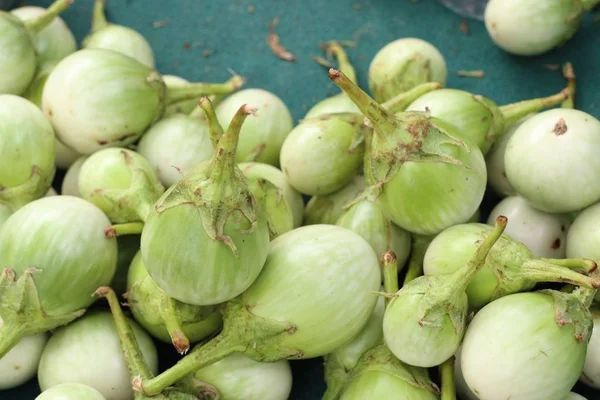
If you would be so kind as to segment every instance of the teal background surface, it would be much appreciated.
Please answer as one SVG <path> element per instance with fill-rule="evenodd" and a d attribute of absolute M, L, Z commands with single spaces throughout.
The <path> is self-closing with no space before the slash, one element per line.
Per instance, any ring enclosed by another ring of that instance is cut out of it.
<path fill-rule="evenodd" d="M 541 57 L 526 58 L 510 56 L 493 45 L 481 22 L 469 20 L 454 14 L 434 0 L 131 0 L 107 0 L 107 11 L 110 22 L 130 26 L 143 34 L 154 48 L 157 58 L 157 68 L 161 73 L 178 75 L 189 80 L 220 82 L 230 78 L 229 67 L 247 79 L 246 87 L 259 87 L 273 92 L 285 100 L 297 121 L 316 101 L 339 92 L 327 77 L 326 69 L 311 60 L 311 55 L 323 55 L 318 44 L 330 40 L 348 40 L 357 42 L 357 47 L 347 49 L 357 70 L 361 86 L 367 89 L 367 68 L 375 53 L 386 43 L 401 37 L 418 37 L 432 42 L 446 57 L 449 72 L 448 87 L 459 88 L 489 97 L 501 104 L 557 93 L 565 86 L 560 72 L 549 69 L 546 65 L 573 62 L 579 81 L 577 107 L 600 118 L 599 74 L 600 24 L 594 24 L 590 14 L 579 33 L 565 46 Z M 294 386 L 291 400 L 319 400 L 324 390 L 321 359 L 293 362 Z M 63 16 L 80 42 L 89 30 L 93 0 L 77 0 Z M 284 46 L 298 57 L 294 64 L 280 60 L 271 53 L 265 42 L 269 23 L 276 15 L 281 19 L 277 31 Z M 0 393 L 0 400 L 33 400 L 40 392 L 34 380 L 21 388 Z M 164 368 L 177 359 L 175 351 L 161 344 L 161 367 Z M 481 69 L 485 71 L 484 79 L 458 77 L 455 71 Z M 576 390 L 590 399 L 600 399 L 600 394 L 578 385 Z M 31 0 L 20 4 L 48 6 L 51 0 Z M 468 35 L 459 28 L 463 21 L 468 23 Z M 483 209 L 483 218 L 492 204 L 493 196 Z M 156 28 L 152 25 L 157 21 L 167 22 L 163 27 Z"/>

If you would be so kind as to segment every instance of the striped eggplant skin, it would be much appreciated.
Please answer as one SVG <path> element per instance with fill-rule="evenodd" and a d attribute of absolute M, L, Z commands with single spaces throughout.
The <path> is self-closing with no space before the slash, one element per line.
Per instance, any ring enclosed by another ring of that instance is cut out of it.
<path fill-rule="evenodd" d="M 510 295 L 494 301 L 478 312 L 470 323 L 463 342 L 461 353 L 461 366 L 464 379 L 473 393 L 486 400 L 562 400 L 576 383 L 583 369 L 590 335 L 583 335 L 581 342 L 576 338 L 577 332 L 573 323 L 566 323 L 562 327 L 557 320 L 561 314 L 557 312 L 554 296 L 541 292 L 529 292 Z M 571 316 L 582 312 L 583 306 L 575 307 L 569 303 Z M 584 319 L 586 328 L 591 328 L 591 315 Z"/>
<path fill-rule="evenodd" d="M 193 378 L 200 383 L 205 382 L 215 387 L 223 400 L 228 400 L 288 400 L 292 387 L 292 373 L 290 365 L 286 359 L 276 362 L 258 362 L 240 353 L 234 353 L 211 365 L 197 371 L 193 374 Z"/>
<path fill-rule="evenodd" d="M 39 109 L 31 102 L 15 95 L 0 95 L 0 159 L 2 159 L 0 166 L 0 203 L 8 204 L 14 209 L 43 196 L 49 188 L 55 173 L 54 131 L 50 123 Z"/>
<path fill-rule="evenodd" d="M 339 400 L 389 399 L 402 400 L 436 400 L 440 398 L 437 395 L 430 391 L 412 384 L 400 377 L 386 371 L 374 370 L 369 370 L 362 373 L 350 381 Z"/>
<path fill-rule="evenodd" d="M 246 103 L 254 105 L 258 108 L 257 114 L 248 117 L 242 128 L 236 157 L 237 163 L 254 161 L 279 166 L 280 151 L 285 139 L 293 128 L 293 118 L 286 104 L 276 95 L 263 89 L 249 88 L 235 93 L 224 99 L 215 109 L 220 125 L 226 130 L 240 106 Z"/>
<path fill-rule="evenodd" d="M 21 20 L 17 17 L 6 12 L 0 10 L 0 75 L 2 79 L 0 83 L 0 94 L 9 94 L 20 95 L 24 93 L 35 75 L 37 64 L 34 41 L 33 36 L 29 34 Z"/>
<path fill-rule="evenodd" d="M 67 146 L 83 155 L 88 155 L 102 148 L 109 147 L 124 147 L 136 141 L 164 112 L 165 105 L 166 87 L 159 74 L 149 67 L 125 55 L 105 49 L 82 49 L 68 56 L 59 62 L 47 79 L 42 97 L 42 109 L 55 128 L 58 139 Z"/>
<path fill-rule="evenodd" d="M 179 181 L 183 176 L 201 162 L 210 159 L 214 152 L 207 123 L 200 119 L 181 114 L 177 114 L 164 118 L 151 127 L 139 140 L 137 151 L 153 166 L 163 185 L 167 188 Z"/>
<path fill-rule="evenodd" d="M 337 220 L 336 225 L 349 229 L 357 233 L 370 243 L 376 254 L 380 256 L 388 250 L 392 250 L 396 256 L 397 262 L 400 269 L 404 266 L 409 256 L 411 249 L 411 237 L 410 233 L 395 225 L 385 216 L 381 208 L 376 202 L 369 199 L 364 199 L 358 201 L 345 210 L 341 217 Z"/>
<path fill-rule="evenodd" d="M 295 229 L 296 228 L 302 225 L 304 206 L 302 195 L 293 188 L 287 181 L 282 171 L 271 165 L 263 163 L 253 162 L 249 162 L 245 163 L 239 163 L 238 166 L 248 178 L 261 179 L 267 180 L 281 190 L 283 197 L 290 207 L 293 215 Z"/>
<path fill-rule="evenodd" d="M 597 178 L 600 173 L 600 160 L 596 156 L 600 148 L 600 121 L 591 115 L 580 110 L 559 108 L 536 114 L 521 124 L 508 142 L 505 155 L 505 170 L 509 181 L 520 196 L 526 199 L 533 208 L 549 213 L 569 213 L 586 208 L 600 200 L 600 183 Z"/>
<path fill-rule="evenodd" d="M 42 308 L 46 314 L 53 315 L 73 312 L 87 307 L 97 299 L 90 295 L 99 287 L 110 283 L 115 272 L 117 259 L 117 247 L 116 238 L 106 238 L 104 230 L 112 225 L 107 217 L 99 208 L 80 198 L 69 196 L 53 196 L 40 199 L 27 204 L 9 217 L 0 230 L 0 265 L 5 268 L 11 268 L 19 276 L 27 269 L 33 267 L 42 271 L 33 275 Z"/>
<path fill-rule="evenodd" d="M 303 121 L 292 130 L 286 138 L 281 148 L 280 159 L 281 168 L 290 184 L 301 193 L 312 196 L 331 194 L 345 187 L 361 169 L 365 150 L 364 141 L 359 141 L 363 130 L 362 126 L 364 119 L 358 114 L 353 121 L 344 119 L 347 115 L 326 115 L 320 118 Z"/>
<path fill-rule="evenodd" d="M 151 68 L 155 68 L 155 57 L 152 49 L 150 45 L 143 35 L 128 27 L 114 24 L 108 24 L 108 25 L 93 32 L 84 39 L 82 43 L 82 48 L 93 49 L 106 49 L 126 55 Z"/>
<path fill-rule="evenodd" d="M 78 383 L 64 383 L 46 390 L 34 399 L 37 400 L 77 400 L 81 399 L 92 400 L 106 400 L 106 398 L 98 391 L 90 386 Z"/>
<path fill-rule="evenodd" d="M 344 207 L 348 204 L 367 186 L 363 175 L 356 175 L 350 183 L 343 188 L 331 194 L 323 196 L 314 196 L 308 202 L 304 210 L 303 225 L 328 224 L 334 225 L 344 211 Z"/>
<path fill-rule="evenodd" d="M 378 258 L 369 244 L 357 234 L 347 229 L 331 225 L 312 225 L 295 229 L 278 237 L 271 242 L 266 263 L 259 277 L 242 296 L 242 301 L 251 314 L 258 317 L 290 323 L 296 327 L 294 334 L 285 336 L 279 344 L 284 348 L 302 350 L 302 358 L 324 356 L 350 340 L 361 331 L 373 312 L 377 299 L 376 291 L 380 289 L 381 277 Z"/>
<path fill-rule="evenodd" d="M 34 41 L 39 63 L 44 63 L 48 61 L 58 61 L 71 54 L 77 50 L 77 43 L 73 34 L 66 23 L 60 16 L 56 16 L 49 24 L 35 35 Z M 45 13 L 46 9 L 42 7 L 32 6 L 23 6 L 11 10 L 10 13 L 23 21 L 30 20 L 39 17 Z"/>
<path fill-rule="evenodd" d="M 383 318 L 385 307 L 384 297 L 379 297 L 374 310 L 366 324 L 359 334 L 350 341 L 339 347 L 326 357 L 336 357 L 347 372 L 351 370 L 358 364 L 360 358 L 365 352 L 381 342 L 383 335 Z"/>

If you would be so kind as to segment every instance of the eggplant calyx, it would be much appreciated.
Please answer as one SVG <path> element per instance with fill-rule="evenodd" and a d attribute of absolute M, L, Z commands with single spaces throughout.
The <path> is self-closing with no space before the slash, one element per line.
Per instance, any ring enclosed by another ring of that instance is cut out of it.
<path fill-rule="evenodd" d="M 574 338 L 579 343 L 588 343 L 591 337 L 593 326 L 593 320 L 589 310 L 582 301 L 581 297 L 587 293 L 596 293 L 596 290 L 577 288 L 571 294 L 553 290 L 542 290 L 539 292 L 552 296 L 554 300 L 555 320 L 559 327 L 563 327 L 568 325 L 572 325 L 574 332 Z"/>
<path fill-rule="evenodd" d="M 247 116 L 254 113 L 256 109 L 248 105 L 242 105 L 232 120 L 226 133 L 221 136 L 212 159 L 201 163 L 168 190 L 166 195 L 155 204 L 155 212 L 160 213 L 170 208 L 185 204 L 192 205 L 197 208 L 203 226 L 208 236 L 214 240 L 221 241 L 228 246 L 235 256 L 239 256 L 236 244 L 225 232 L 225 225 L 231 218 L 245 219 L 250 227 L 243 232 L 249 233 L 255 230 L 258 223 L 258 215 L 263 212 L 256 199 L 249 189 L 248 180 L 238 167 L 235 158 L 241 128 Z M 207 114 L 211 126 L 215 125 L 211 115 Z"/>
<path fill-rule="evenodd" d="M 39 167 L 34 165 L 31 169 L 31 175 L 26 181 L 19 185 L 11 187 L 4 187 L 0 185 L 0 202 L 9 206 L 14 212 L 26 204 L 44 196 L 50 186 L 56 172 L 55 167 L 50 173 L 45 176 L 43 172 Z"/>
<path fill-rule="evenodd" d="M 23 337 L 45 332 L 66 324 L 74 320 L 84 314 L 85 309 L 59 315 L 47 315 L 42 308 L 33 276 L 36 273 L 43 273 L 43 271 L 33 268 L 26 269 L 17 280 L 14 270 L 6 268 L 0 274 L 0 359 Z"/>

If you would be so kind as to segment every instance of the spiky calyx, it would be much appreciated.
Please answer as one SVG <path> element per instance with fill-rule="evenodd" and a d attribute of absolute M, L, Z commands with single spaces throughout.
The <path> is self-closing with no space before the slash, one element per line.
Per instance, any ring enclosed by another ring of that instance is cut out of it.
<path fill-rule="evenodd" d="M 66 324 L 83 315 L 85 309 L 60 315 L 47 315 L 42 308 L 33 276 L 34 273 L 43 272 L 33 268 L 27 268 L 17 280 L 14 270 L 4 269 L 0 274 L 0 359 L 23 337 L 42 333 Z"/>
<path fill-rule="evenodd" d="M 252 232 L 255 228 L 262 210 L 257 201 L 250 191 L 247 179 L 235 163 L 235 155 L 239 138 L 239 133 L 244 120 L 249 115 L 254 113 L 257 109 L 244 104 L 238 111 L 231 122 L 229 128 L 219 141 L 212 159 L 199 165 L 176 184 L 155 205 L 156 212 L 160 213 L 183 204 L 193 204 L 199 210 L 201 222 L 206 232 L 211 239 L 221 241 L 230 248 L 234 255 L 238 256 L 237 246 L 225 232 L 225 225 L 232 214 L 237 211 L 247 220 L 251 227 L 247 232 Z"/>

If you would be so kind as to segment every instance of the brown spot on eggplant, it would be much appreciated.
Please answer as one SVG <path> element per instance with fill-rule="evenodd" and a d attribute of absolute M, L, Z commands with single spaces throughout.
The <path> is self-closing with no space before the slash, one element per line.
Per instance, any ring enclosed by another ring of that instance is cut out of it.
<path fill-rule="evenodd" d="M 551 247 L 552 249 L 556 249 L 560 248 L 561 242 L 560 238 L 556 238 L 552 243 Z"/>

